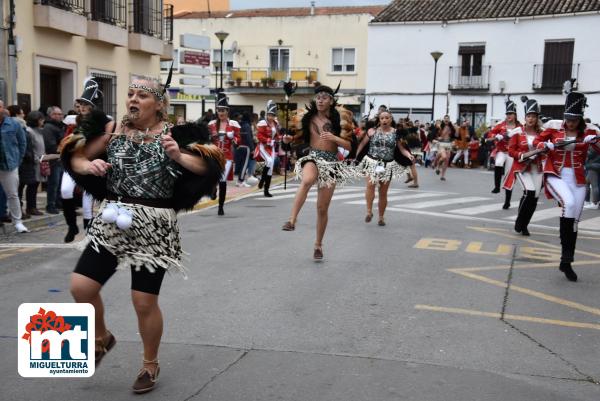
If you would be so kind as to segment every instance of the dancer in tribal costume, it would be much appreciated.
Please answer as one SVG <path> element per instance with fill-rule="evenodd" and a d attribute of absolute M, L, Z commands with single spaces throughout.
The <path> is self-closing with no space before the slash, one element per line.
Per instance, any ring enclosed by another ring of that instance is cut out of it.
<path fill-rule="evenodd" d="M 488 141 L 495 141 L 495 147 L 491 155 L 494 159 L 494 189 L 490 192 L 499 194 L 503 176 L 507 170 L 510 172 L 513 160 L 508 153 L 508 131 L 521 126 L 517 118 L 516 104 L 509 98 L 506 102 L 506 119 L 492 128 L 488 134 Z M 502 207 L 504 209 L 510 208 L 510 203 L 512 194 L 512 190 L 505 189 L 505 201 Z"/>
<path fill-rule="evenodd" d="M 219 183 L 218 206 L 218 215 L 224 215 L 224 205 L 226 198 L 227 180 L 233 166 L 234 154 L 234 146 L 240 143 L 240 126 L 238 122 L 229 118 L 229 106 L 227 98 L 224 93 L 220 92 L 217 96 L 217 119 L 210 121 L 208 125 L 213 144 L 217 146 L 222 151 L 226 161 L 224 172 Z"/>
<path fill-rule="evenodd" d="M 207 127 L 193 124 L 170 128 L 167 122 L 168 97 L 165 93 L 166 88 L 155 80 L 135 80 L 130 84 L 127 96 L 127 114 L 115 134 L 105 134 L 102 114 L 93 113 L 85 116 L 73 136 L 65 139 L 61 156 L 64 166 L 75 181 L 99 200 L 104 200 L 97 215 L 88 228 L 87 245 L 72 274 L 70 291 L 77 302 L 90 303 L 95 307 L 96 351 L 96 366 L 116 342 L 115 337 L 106 327 L 100 290 L 117 269 L 131 270 L 131 295 L 143 344 L 143 363 L 133 385 L 133 392 L 143 393 L 153 389 L 159 374 L 158 352 L 163 326 L 162 314 L 158 304 L 158 296 L 165 272 L 174 270 L 184 272 L 176 211 L 192 208 L 201 197 L 212 192 L 223 171 L 223 155 L 214 145 L 204 145 L 210 142 Z"/>
<path fill-rule="evenodd" d="M 368 223 L 372 220 L 373 214 L 372 210 L 375 194 L 375 189 L 379 184 L 379 199 L 378 210 L 379 214 L 378 225 L 385 226 L 384 214 L 387 204 L 387 195 L 392 179 L 397 179 L 407 174 L 410 169 L 399 164 L 395 159 L 395 154 L 398 150 L 411 162 L 415 159 L 410 152 L 404 148 L 396 131 L 393 127 L 393 117 L 387 110 L 379 113 L 378 118 L 378 127 L 369 129 L 363 137 L 357 149 L 357 154 L 361 154 L 363 148 L 368 147 L 368 151 L 357 167 L 358 176 L 366 177 L 366 189 L 365 194 L 367 209 L 367 214 L 364 221 Z"/>
<path fill-rule="evenodd" d="M 297 160 L 295 166 L 295 172 L 301 183 L 295 198 L 290 218 L 283 226 L 283 231 L 294 231 L 297 217 L 313 184 L 317 183 L 318 188 L 317 203 L 317 230 L 313 256 L 317 261 L 323 258 L 322 242 L 328 220 L 328 210 L 336 185 L 342 185 L 354 176 L 352 170 L 342 162 L 338 160 L 338 146 L 350 151 L 353 126 L 351 122 L 343 121 L 340 112 L 336 107 L 336 101 L 335 96 L 337 92 L 326 86 L 320 86 L 315 89 L 316 96 L 309 106 L 301 121 L 301 135 L 305 144 L 310 144 L 309 154 Z M 284 143 L 290 143 L 293 138 L 287 134 L 283 139 Z"/>
<path fill-rule="evenodd" d="M 533 141 L 536 148 L 548 150 L 547 159 L 544 166 L 544 182 L 547 197 L 556 200 L 562 209 L 560 220 L 561 259 L 559 268 L 570 281 L 577 281 L 577 275 L 572 268 L 571 264 L 574 260 L 577 237 L 577 226 L 581 215 L 586 194 L 584 166 L 590 146 L 595 152 L 600 152 L 598 141 L 600 132 L 597 127 L 591 124 L 586 124 L 583 118 L 584 109 L 586 105 L 586 98 L 582 93 L 569 91 L 566 100 L 564 116 L 564 120 L 552 120 L 545 124 L 544 131 Z M 561 142 L 574 142 L 565 146 Z"/>
<path fill-rule="evenodd" d="M 433 141 L 437 148 L 437 152 L 434 164 L 437 167 L 435 171 L 439 176 L 441 172 L 440 180 L 446 181 L 445 175 L 447 171 L 453 146 L 453 141 L 452 139 L 454 128 L 451 124 L 446 124 L 442 129 L 440 134 L 438 138 Z"/>
<path fill-rule="evenodd" d="M 504 189 L 512 191 L 515 181 L 518 180 L 523 189 L 523 195 L 520 200 L 518 212 L 514 227 L 515 231 L 525 236 L 529 236 L 528 225 L 536 209 L 539 196 L 541 192 L 543 180 L 543 156 L 540 154 L 527 159 L 522 158 L 524 154 L 535 149 L 533 143 L 542 130 L 542 125 L 539 117 L 540 111 L 540 107 L 537 101 L 533 99 L 528 99 L 525 96 L 522 98 L 525 103 L 525 125 L 509 131 L 508 136 L 510 137 L 508 151 L 509 155 L 514 159 L 510 172 L 506 176 L 503 187 Z"/>
<path fill-rule="evenodd" d="M 281 140 L 280 127 L 277 118 L 277 105 L 271 100 L 267 103 L 267 108 L 265 120 L 260 121 L 257 125 L 257 138 L 259 143 L 254 154 L 255 160 L 265 162 L 260 181 L 258 185 L 259 189 L 264 188 L 264 197 L 273 197 L 269 192 L 274 166 L 276 154 L 275 149 L 275 145 Z"/>

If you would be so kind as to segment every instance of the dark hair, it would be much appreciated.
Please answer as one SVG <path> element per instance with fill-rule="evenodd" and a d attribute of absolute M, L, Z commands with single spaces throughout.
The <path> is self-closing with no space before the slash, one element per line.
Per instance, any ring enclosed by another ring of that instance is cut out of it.
<path fill-rule="evenodd" d="M 307 112 L 302 118 L 302 126 L 304 142 L 307 144 L 310 142 L 310 126 L 312 118 L 317 115 L 318 112 L 316 103 L 313 99 L 307 107 Z M 333 134 L 340 137 L 341 131 L 341 118 L 340 113 L 336 110 L 337 103 L 334 99 L 330 108 L 329 118 L 331 122 Z"/>
<path fill-rule="evenodd" d="M 26 115 L 26 124 L 28 127 L 35 128 L 39 127 L 39 120 L 41 119 L 45 119 L 45 117 L 41 112 L 37 111 L 32 111 Z"/>
<path fill-rule="evenodd" d="M 579 116 L 577 117 L 578 123 L 577 127 L 576 129 L 579 135 L 583 134 L 585 131 L 587 127 L 587 124 L 583 117 Z"/>
<path fill-rule="evenodd" d="M 6 108 L 11 116 L 9 117 L 16 117 L 18 113 L 19 114 L 23 112 L 23 111 L 21 107 L 17 105 L 11 105 L 7 107 Z"/>

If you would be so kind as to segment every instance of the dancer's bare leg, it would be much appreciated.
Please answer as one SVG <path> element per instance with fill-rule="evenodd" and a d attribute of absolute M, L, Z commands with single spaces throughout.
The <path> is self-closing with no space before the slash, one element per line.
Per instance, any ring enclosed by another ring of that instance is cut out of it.
<path fill-rule="evenodd" d="M 158 295 L 132 290 L 131 292 L 133 304 L 138 318 L 138 326 L 144 349 L 144 358 L 147 362 L 156 360 L 158 356 L 158 352 L 163 330 L 163 323 L 162 314 L 158 304 Z"/>
<path fill-rule="evenodd" d="M 316 238 L 315 247 L 321 247 L 325 231 L 327 226 L 328 220 L 328 209 L 334 192 L 335 186 L 334 184 L 333 186 L 320 188 L 318 189 L 317 202 L 317 234 Z"/>
<path fill-rule="evenodd" d="M 410 169 L 411 173 L 410 173 L 413 179 L 413 182 L 412 186 L 416 186 L 415 187 L 419 185 L 418 182 L 418 176 L 416 166 L 413 162 L 413 164 L 411 164 Z"/>
<path fill-rule="evenodd" d="M 318 170 L 316 166 L 313 162 L 307 162 L 302 169 L 302 180 L 295 197 L 289 221 L 293 226 L 296 223 L 298 215 L 302 207 L 306 200 L 309 191 L 312 186 L 316 181 L 318 176 Z"/>
<path fill-rule="evenodd" d="M 383 221 L 384 219 L 384 215 L 387 205 L 388 201 L 387 196 L 389 188 L 391 181 L 386 181 L 388 182 L 380 182 L 379 189 L 379 199 L 378 203 L 379 221 Z"/>
<path fill-rule="evenodd" d="M 96 281 L 81 274 L 77 273 L 71 273 L 71 279 L 70 290 L 72 295 L 76 302 L 81 303 L 89 303 L 93 305 L 95 310 L 95 334 L 98 339 L 106 337 L 107 333 L 104 318 L 104 308 L 100 292 L 102 285 Z"/>
<path fill-rule="evenodd" d="M 373 211 L 373 206 L 375 195 L 375 188 L 377 184 L 376 183 L 372 183 L 369 177 L 367 177 L 366 180 L 366 186 L 365 195 L 366 201 L 367 213 L 368 217 L 373 215 L 372 209 Z"/>

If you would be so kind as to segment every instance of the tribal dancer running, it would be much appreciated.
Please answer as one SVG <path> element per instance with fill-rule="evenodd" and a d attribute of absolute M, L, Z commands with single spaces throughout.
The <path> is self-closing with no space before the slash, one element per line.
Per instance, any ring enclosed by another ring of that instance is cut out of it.
<path fill-rule="evenodd" d="M 306 113 L 302 118 L 302 130 L 301 134 L 305 143 L 310 145 L 310 154 L 296 161 L 295 170 L 297 175 L 302 180 L 295 198 L 290 218 L 283 226 L 283 231 L 293 231 L 300 211 L 313 184 L 317 183 L 318 187 L 317 204 L 317 230 L 313 256 L 316 261 L 323 258 L 322 242 L 328 220 L 328 210 L 330 202 L 337 184 L 342 184 L 352 177 L 352 172 L 337 158 L 338 146 L 350 151 L 352 130 L 342 129 L 341 114 L 336 108 L 335 92 L 329 87 L 325 86 L 320 86 L 315 89 L 316 97 L 310 104 Z M 287 134 L 283 139 L 284 143 L 290 143 L 293 138 Z"/>
<path fill-rule="evenodd" d="M 193 124 L 169 128 L 167 121 L 168 98 L 165 91 L 169 84 L 162 86 L 157 80 L 135 80 L 130 84 L 126 102 L 128 111 L 116 134 L 105 134 L 103 119 L 94 122 L 93 113 L 85 117 L 75 133 L 65 141 L 61 156 L 64 166 L 76 182 L 98 199 L 106 199 L 88 229 L 88 243 L 71 276 L 70 290 L 76 302 L 91 303 L 95 309 L 96 342 L 95 347 L 96 366 L 116 342 L 115 337 L 106 329 L 103 302 L 99 291 L 118 268 L 131 271 L 131 295 L 143 344 L 143 363 L 133 385 L 133 392 L 144 393 L 153 390 L 159 374 L 158 352 L 163 329 L 163 318 L 158 302 L 158 295 L 166 270 L 184 270 L 181 261 L 182 256 L 176 212 L 183 209 L 191 209 L 202 196 L 210 194 L 218 182 L 223 169 L 223 155 L 215 146 L 200 144 L 210 142 L 207 127 Z"/>

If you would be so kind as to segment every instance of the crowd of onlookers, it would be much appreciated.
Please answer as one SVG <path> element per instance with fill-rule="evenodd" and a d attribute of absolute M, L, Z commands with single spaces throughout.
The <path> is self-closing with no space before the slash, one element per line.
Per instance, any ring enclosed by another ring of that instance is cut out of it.
<path fill-rule="evenodd" d="M 26 116 L 21 107 L 16 105 L 6 107 L 0 99 L 0 223 L 13 223 L 18 232 L 28 231 L 23 221 L 35 216 L 46 214 L 58 214 L 61 207 L 60 182 L 62 170 L 58 156 L 58 147 L 65 134 L 66 126 L 63 122 L 64 116 L 60 107 L 53 106 L 43 110 L 30 111 Z M 45 207 L 37 204 L 37 196 L 41 185 L 47 194 Z"/>

